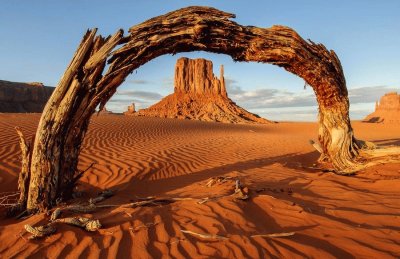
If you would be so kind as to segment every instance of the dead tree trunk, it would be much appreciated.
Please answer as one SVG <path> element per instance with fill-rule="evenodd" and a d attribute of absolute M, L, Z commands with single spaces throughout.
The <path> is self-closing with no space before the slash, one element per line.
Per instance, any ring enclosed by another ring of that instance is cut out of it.
<path fill-rule="evenodd" d="M 314 89 L 319 106 L 320 122 L 319 138 L 324 152 L 323 156 L 330 160 L 338 170 L 345 171 L 352 168 L 357 149 L 349 117 L 349 106 L 345 81 L 341 65 L 335 53 L 326 49 L 323 45 L 305 41 L 292 29 L 282 26 L 274 26 L 270 28 L 260 28 L 249 26 L 242 26 L 230 20 L 234 15 L 206 7 L 187 7 L 149 20 L 131 28 L 127 37 L 123 38 L 123 32 L 119 31 L 113 36 L 105 39 L 96 35 L 95 29 L 86 33 L 71 62 L 46 106 L 43 112 L 36 135 L 30 167 L 30 180 L 27 204 L 27 209 L 31 211 L 41 211 L 51 207 L 60 199 L 67 198 L 71 193 L 76 178 L 78 157 L 81 144 L 86 132 L 90 118 L 98 105 L 103 107 L 130 72 L 160 55 L 199 50 L 227 54 L 237 61 L 252 61 L 275 64 L 301 77 Z M 103 74 L 106 62 L 110 63 L 108 70 Z M 112 51 L 117 45 L 121 45 L 119 49 Z"/>
<path fill-rule="evenodd" d="M 71 62 L 45 107 L 39 123 L 34 144 L 30 169 L 31 175 L 28 194 L 27 207 L 28 211 L 42 211 L 53 206 L 56 202 L 69 196 L 72 192 L 77 173 L 77 166 L 81 143 L 86 132 L 91 116 L 102 99 L 100 99 L 101 93 L 113 95 L 111 91 L 107 92 L 106 87 L 121 84 L 127 74 L 121 75 L 116 73 L 111 77 L 102 76 L 107 57 L 112 49 L 119 43 L 123 35 L 123 30 L 119 31 L 114 35 L 105 39 L 100 36 L 95 37 L 96 29 L 86 33 Z"/>
<path fill-rule="evenodd" d="M 25 207 L 27 202 L 27 193 L 29 186 L 30 176 L 30 172 L 31 150 L 31 146 L 27 141 L 20 128 L 16 127 L 17 134 L 18 134 L 20 139 L 21 159 L 21 170 L 19 175 L 18 184 L 20 195 L 18 203 L 20 207 Z M 17 210 L 20 208 L 16 208 Z"/>

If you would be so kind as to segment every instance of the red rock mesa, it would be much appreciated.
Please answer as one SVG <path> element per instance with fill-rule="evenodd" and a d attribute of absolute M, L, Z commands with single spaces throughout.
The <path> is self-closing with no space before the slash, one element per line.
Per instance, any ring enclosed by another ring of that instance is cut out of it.
<path fill-rule="evenodd" d="M 100 110 L 98 114 L 101 115 L 106 115 L 113 114 L 113 112 L 106 109 L 106 107 L 103 107 L 102 110 Z"/>
<path fill-rule="evenodd" d="M 8 81 L 0 80 L 0 112 L 9 113 L 38 113 L 42 112 L 44 107 L 53 91 L 56 88 L 44 86 L 42 83 L 37 82 L 27 83 L 12 82 Z"/>
<path fill-rule="evenodd" d="M 135 103 L 132 103 L 132 104 L 128 106 L 128 110 L 124 112 L 124 115 L 134 115 L 132 114 L 136 113 Z"/>
<path fill-rule="evenodd" d="M 240 107 L 228 97 L 224 77 L 224 69 L 221 65 L 219 79 L 213 73 L 213 65 L 211 61 L 203 59 L 195 59 L 181 58 L 177 60 L 175 68 L 174 93 L 165 97 L 158 103 L 153 105 L 146 109 L 139 110 L 135 115 L 142 116 L 147 116 L 186 119 L 206 121 L 212 121 L 228 123 L 269 123 L 271 122 L 247 111 Z"/>
<path fill-rule="evenodd" d="M 363 121 L 365 122 L 384 123 L 400 123 L 400 95 L 395 92 L 390 92 L 381 97 L 380 102 L 376 102 L 375 111 L 367 116 Z"/>

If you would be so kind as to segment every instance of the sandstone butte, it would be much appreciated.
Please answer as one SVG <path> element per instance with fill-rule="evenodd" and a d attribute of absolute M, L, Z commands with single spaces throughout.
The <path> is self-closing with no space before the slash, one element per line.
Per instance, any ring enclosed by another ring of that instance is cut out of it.
<path fill-rule="evenodd" d="M 108 108 L 104 107 L 103 108 L 103 109 L 98 112 L 98 115 L 108 115 L 113 114 L 113 112 L 106 109 Z"/>
<path fill-rule="evenodd" d="M 205 121 L 211 121 L 229 123 L 270 123 L 272 122 L 251 113 L 240 107 L 228 97 L 225 82 L 223 65 L 221 65 L 219 79 L 213 74 L 213 63 L 205 59 L 197 59 L 181 58 L 177 60 L 175 68 L 174 89 L 174 93 L 167 96 L 157 103 L 146 109 L 142 109 L 134 113 L 124 113 L 130 115 L 185 119 Z"/>
<path fill-rule="evenodd" d="M 133 102 L 130 106 L 129 104 L 127 111 L 124 112 L 125 115 L 132 115 L 137 112 L 136 111 L 135 105 Z"/>
<path fill-rule="evenodd" d="M 0 112 L 9 113 L 38 113 L 42 112 L 45 105 L 50 96 L 55 88 L 51 87 L 45 86 L 41 83 L 37 82 L 27 83 L 23 83 L 0 80 Z"/>
<path fill-rule="evenodd" d="M 377 100 L 375 107 L 375 111 L 367 116 L 363 121 L 365 122 L 378 123 L 400 123 L 400 95 L 395 92 L 390 92 L 381 97 L 379 103 Z"/>

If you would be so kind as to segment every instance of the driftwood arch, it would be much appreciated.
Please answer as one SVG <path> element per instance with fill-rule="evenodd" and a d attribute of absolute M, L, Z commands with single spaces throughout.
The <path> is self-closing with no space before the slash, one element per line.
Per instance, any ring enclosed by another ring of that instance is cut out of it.
<path fill-rule="evenodd" d="M 317 98 L 319 107 L 319 140 L 322 151 L 322 158 L 331 162 L 339 172 L 351 171 L 354 167 L 359 148 L 354 137 L 349 117 L 349 103 L 345 80 L 340 62 L 334 51 L 328 51 L 323 45 L 303 40 L 293 29 L 282 26 L 274 26 L 270 28 L 262 28 L 240 25 L 231 20 L 234 15 L 210 7 L 188 7 L 152 19 L 130 28 L 126 37 L 121 29 L 113 35 L 106 38 L 96 34 L 96 29 L 87 31 L 56 89 L 44 109 L 32 147 L 30 149 L 22 135 L 20 144 L 23 150 L 23 161 L 19 184 L 21 192 L 20 207 L 32 212 L 45 210 L 53 206 L 58 199 L 68 198 L 77 177 L 77 166 L 81 143 L 87 130 L 90 118 L 98 105 L 102 108 L 119 86 L 131 72 L 147 62 L 161 55 L 200 50 L 230 55 L 236 61 L 254 61 L 277 65 L 303 78 L 313 89 Z M 108 62 L 108 70 L 102 73 Z"/>

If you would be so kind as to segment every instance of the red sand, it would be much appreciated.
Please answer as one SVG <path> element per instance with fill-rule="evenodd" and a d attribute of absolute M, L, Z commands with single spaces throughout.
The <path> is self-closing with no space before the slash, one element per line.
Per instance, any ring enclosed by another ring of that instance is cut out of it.
<path fill-rule="evenodd" d="M 205 258 L 352 258 L 400 258 L 400 164 L 389 164 L 377 166 L 366 170 L 353 177 L 345 177 L 302 168 L 312 164 L 319 156 L 307 142 L 317 137 L 317 125 L 313 123 L 284 123 L 265 125 L 237 125 L 180 120 L 110 115 L 96 117 L 92 120 L 79 163 L 79 168 L 83 170 L 93 162 L 98 163 L 84 175 L 78 190 L 87 191 L 87 198 L 101 189 L 110 188 L 118 190 L 116 195 L 102 204 L 120 204 L 139 197 L 153 196 L 162 197 L 203 197 L 231 193 L 231 187 L 224 184 L 207 188 L 205 184 L 211 176 L 236 176 L 252 191 L 252 198 L 247 201 L 236 201 L 230 196 L 200 204 L 189 200 L 158 207 L 102 209 L 92 215 L 100 220 L 105 227 L 98 232 L 88 233 L 72 226 L 60 225 L 56 234 L 42 240 L 28 241 L 23 230 L 23 225 L 43 223 L 48 216 L 37 215 L 25 220 L 0 219 L 0 257 L 43 258 L 125 258 L 129 257 L 140 258 Z M 0 192 L 15 191 L 17 175 L 20 165 L 18 139 L 13 127 L 19 125 L 28 136 L 33 134 L 40 115 L 10 114 L 0 114 Z M 397 125 L 367 124 L 354 122 L 355 133 L 358 138 L 374 141 L 379 144 L 391 144 L 400 145 L 400 131 Z M 203 239 L 182 233 L 181 229 L 226 236 L 228 240 Z M 254 237 L 250 235 L 295 232 L 293 236 L 281 238 Z"/>

